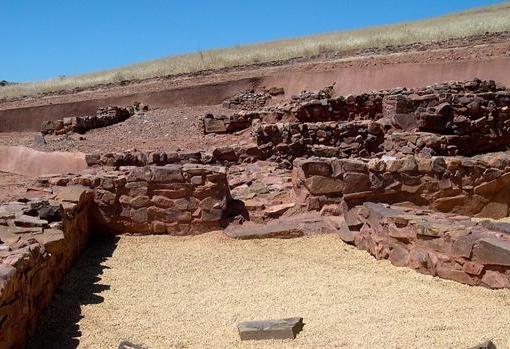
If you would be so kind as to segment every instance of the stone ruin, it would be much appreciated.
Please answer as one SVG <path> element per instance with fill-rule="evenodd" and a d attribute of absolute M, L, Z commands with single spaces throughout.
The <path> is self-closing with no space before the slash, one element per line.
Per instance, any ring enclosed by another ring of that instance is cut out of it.
<path fill-rule="evenodd" d="M 273 87 L 272 88 L 259 90 L 260 91 L 250 90 L 244 91 L 234 95 L 223 102 L 223 107 L 230 109 L 251 110 L 264 107 L 269 100 L 274 96 L 283 95 L 285 92 L 283 88 Z"/>
<path fill-rule="evenodd" d="M 110 106 L 98 109 L 95 115 L 90 115 L 71 117 L 66 117 L 62 119 L 54 120 L 49 120 L 41 122 L 41 131 L 42 135 L 47 135 L 51 134 L 60 135 L 71 133 L 76 133 L 83 134 L 90 130 L 105 127 L 125 121 L 136 113 L 146 111 L 150 108 L 136 101 L 133 105 L 126 108 L 118 106 Z"/>
<path fill-rule="evenodd" d="M 151 234 L 192 235 L 221 229 L 230 238 L 298 237 L 316 232 L 336 232 L 344 242 L 366 251 L 378 259 L 387 259 L 396 266 L 412 268 L 418 272 L 476 286 L 510 289 L 510 224 L 502 220 L 510 215 L 510 136 L 510 89 L 491 81 L 474 80 L 463 82 L 449 82 L 418 89 L 397 89 L 347 96 L 335 96 L 332 86 L 318 92 L 304 92 L 279 105 L 258 107 L 254 110 L 233 111 L 229 116 L 207 114 L 203 119 L 205 133 L 246 133 L 252 140 L 195 152 L 134 151 L 86 154 L 87 169 L 81 173 L 43 176 L 37 180 L 40 196 L 0 205 L 0 347 L 21 348 L 34 331 L 38 316 L 49 302 L 61 279 L 85 247 L 90 234 Z M 83 132 L 82 122 L 58 120 L 53 132 Z M 121 108 L 108 109 L 113 120 L 126 113 Z M 257 175 L 267 186 L 257 185 L 249 173 Z"/>

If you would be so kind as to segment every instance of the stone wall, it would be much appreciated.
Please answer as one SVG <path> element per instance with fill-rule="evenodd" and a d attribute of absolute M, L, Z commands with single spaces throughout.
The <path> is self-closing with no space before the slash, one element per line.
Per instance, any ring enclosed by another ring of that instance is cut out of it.
<path fill-rule="evenodd" d="M 477 285 L 493 288 L 510 288 L 510 225 L 506 223 L 497 223 L 488 221 L 474 222 L 468 217 L 434 212 L 428 210 L 407 208 L 367 202 L 367 203 L 347 209 L 344 204 L 344 219 L 339 218 L 337 221 L 340 228 L 340 236 L 344 241 L 367 251 L 378 259 L 389 259 L 393 265 L 412 268 L 418 272 L 451 280 L 470 285 Z"/>
<path fill-rule="evenodd" d="M 215 148 L 210 151 L 188 151 L 182 152 L 146 151 L 128 151 L 112 153 L 92 153 L 84 155 L 88 167 L 101 167 L 105 166 L 118 168 L 122 166 L 141 166 L 156 165 L 179 164 L 194 164 L 215 165 L 232 164 L 252 162 L 262 158 L 261 152 L 255 144 L 239 144 L 239 145 L 220 147 Z"/>
<path fill-rule="evenodd" d="M 30 201 L 8 203 L 0 206 L 0 348 L 24 348 L 25 342 L 36 329 L 38 316 L 49 303 L 55 290 L 63 276 L 71 267 L 87 243 L 89 232 L 89 210 L 93 192 L 81 187 L 68 187 L 52 200 L 39 199 Z"/>
<path fill-rule="evenodd" d="M 307 205 L 309 209 L 320 209 L 324 204 L 337 203 L 344 200 L 353 205 L 368 201 L 390 203 L 408 203 L 432 208 L 442 212 L 451 212 L 479 217 L 502 218 L 507 216 L 510 203 L 510 160 L 508 155 L 499 154 L 490 160 L 456 157 L 442 157 L 424 158 L 409 156 L 399 158 L 387 157 L 380 159 L 337 159 L 321 158 L 299 159 L 294 161 L 293 179 L 296 196 L 298 201 Z"/>
<path fill-rule="evenodd" d="M 220 114 L 220 115 L 207 114 L 202 118 L 204 135 L 214 133 L 220 134 L 227 133 L 233 133 L 248 129 L 251 125 L 253 120 L 263 118 L 265 112 L 255 111 L 240 111 L 229 115 Z"/>
<path fill-rule="evenodd" d="M 41 132 L 43 135 L 52 134 L 66 134 L 70 132 L 83 134 L 92 129 L 105 127 L 124 121 L 136 113 L 136 112 L 148 110 L 148 107 L 136 102 L 134 105 L 126 108 L 118 106 L 110 106 L 98 109 L 95 115 L 91 115 L 72 117 L 67 117 L 62 119 L 56 120 L 43 121 L 41 124 Z"/>
<path fill-rule="evenodd" d="M 122 167 L 117 170 L 91 169 L 75 175 L 58 175 L 39 177 L 39 184 L 50 187 L 47 199 L 28 199 L 0 205 L 0 348 L 23 348 L 27 339 L 34 332 L 39 314 L 48 305 L 55 290 L 64 274 L 70 269 L 74 261 L 85 247 L 89 237 L 89 232 L 187 235 L 221 229 L 230 218 L 228 209 L 231 199 L 225 168 L 196 164 L 162 166 Z"/>
<path fill-rule="evenodd" d="M 462 82 L 449 82 L 418 89 L 409 90 L 404 88 L 354 95 L 333 97 L 332 87 L 314 93 L 305 91 L 282 104 L 253 111 L 214 116 L 209 113 L 204 119 L 204 133 L 232 133 L 245 130 L 251 126 L 253 138 L 266 158 L 275 155 L 290 162 L 295 157 L 307 155 L 334 156 L 340 157 L 363 156 L 377 152 L 389 154 L 422 154 L 426 156 L 452 156 L 457 155 L 470 156 L 487 152 L 506 150 L 510 147 L 510 90 L 492 81 L 473 80 Z M 367 125 L 372 125 L 372 133 L 367 141 L 351 137 L 352 129 L 360 126 L 360 136 L 367 132 Z M 373 135 L 377 137 L 376 143 L 384 141 L 382 146 L 374 149 Z M 361 148 L 352 153 L 352 148 Z M 319 129 L 319 135 L 314 134 Z"/>
<path fill-rule="evenodd" d="M 92 216 L 95 229 L 111 233 L 161 234 L 182 235 L 195 234 L 220 229 L 227 220 L 227 211 L 231 198 L 225 168 L 221 167 L 196 164 L 172 165 L 161 166 L 122 167 L 118 170 L 94 170 L 78 175 L 44 177 L 40 179 L 40 183 L 48 185 L 82 185 L 94 190 L 94 204 Z"/>
<path fill-rule="evenodd" d="M 383 130 L 379 123 L 366 121 L 338 122 L 294 123 L 282 123 L 268 124 L 257 122 L 253 122 L 252 134 L 256 141 L 263 158 L 280 161 L 284 159 L 290 161 L 297 157 L 308 156 L 312 155 L 343 158 L 354 157 L 367 157 L 381 152 L 381 145 L 384 139 Z"/>

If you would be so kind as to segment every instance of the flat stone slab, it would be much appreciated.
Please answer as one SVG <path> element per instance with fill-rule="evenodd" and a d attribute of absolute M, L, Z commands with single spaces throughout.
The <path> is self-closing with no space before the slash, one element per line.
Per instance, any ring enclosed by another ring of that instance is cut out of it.
<path fill-rule="evenodd" d="M 225 234 L 230 238 L 243 240 L 250 239 L 279 238 L 287 239 L 288 238 L 293 238 L 310 235 L 336 232 L 327 224 L 322 216 L 312 213 L 307 213 L 290 217 L 286 217 L 263 224 L 247 223 L 240 225 L 231 225 L 224 230 Z"/>
<path fill-rule="evenodd" d="M 303 329 L 303 318 L 297 317 L 284 319 L 272 320 L 253 321 L 243 322 L 238 325 L 238 329 L 241 340 L 257 340 L 280 339 L 294 339 L 298 333 Z"/>

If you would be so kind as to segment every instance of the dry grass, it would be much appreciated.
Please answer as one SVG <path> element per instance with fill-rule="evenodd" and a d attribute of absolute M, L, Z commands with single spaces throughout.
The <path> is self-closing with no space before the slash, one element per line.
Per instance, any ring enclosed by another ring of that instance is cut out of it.
<path fill-rule="evenodd" d="M 98 72 L 37 82 L 13 85 L 0 88 L 0 97 L 9 97 L 75 88 L 81 88 L 119 81 L 156 77 L 250 64 L 313 56 L 326 52 L 407 44 L 419 42 L 428 42 L 463 37 L 491 32 L 510 31 L 510 4 L 506 3 L 500 5 L 485 7 L 450 15 L 414 22 L 368 28 L 354 31 L 332 33 L 230 48 L 212 50 L 170 57 L 132 65 L 112 70 Z"/>
<path fill-rule="evenodd" d="M 232 241 L 214 233 L 196 237 L 180 238 L 164 236 L 122 237 L 112 257 L 102 263 L 103 273 L 96 281 L 97 264 L 86 258 L 97 249 L 89 250 L 71 273 L 44 318 L 33 348 L 116 348 L 121 339 L 141 344 L 151 349 L 186 348 L 403 348 L 468 348 L 490 337 L 499 348 L 510 348 L 510 291 L 471 287 L 419 274 L 406 268 L 396 268 L 387 261 L 377 261 L 365 252 L 344 244 L 334 235 L 286 240 Z M 236 323 L 246 320 L 287 317 L 302 316 L 305 322 L 304 330 L 294 341 L 272 342 L 239 342 Z M 66 344 L 66 330 L 77 335 L 74 345 Z M 80 314 L 73 312 L 75 301 L 80 303 Z M 94 286 L 89 285 L 87 279 L 95 281 Z"/>

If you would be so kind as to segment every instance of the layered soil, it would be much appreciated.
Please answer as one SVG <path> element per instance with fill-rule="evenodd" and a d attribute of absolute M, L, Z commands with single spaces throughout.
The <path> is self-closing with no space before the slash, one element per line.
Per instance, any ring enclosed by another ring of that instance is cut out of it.
<path fill-rule="evenodd" d="M 109 243 L 91 246 L 68 277 L 41 321 L 41 327 L 30 348 L 113 348 L 124 339 L 151 348 L 405 348 L 464 348 L 490 338 L 502 349 L 510 345 L 507 334 L 509 330 L 510 296 L 509 292 L 476 288 L 419 274 L 409 269 L 396 268 L 386 261 L 377 261 L 364 252 L 340 243 L 335 234 L 288 240 L 232 241 L 215 232 L 201 236 L 180 238 L 164 236 L 121 237 L 114 251 Z M 305 328 L 294 341 L 240 343 L 236 326 L 242 320 L 303 316 Z"/>
<path fill-rule="evenodd" d="M 382 50 L 370 50 L 326 55 L 312 59 L 283 62 L 276 64 L 233 68 L 223 71 L 216 71 L 108 85 L 88 90 L 76 91 L 39 97 L 28 97 L 0 102 L 0 131 L 37 131 L 41 121 L 95 112 L 96 108 L 108 105 L 129 105 L 136 101 L 162 108 L 189 107 L 218 104 L 234 94 L 246 89 L 277 86 L 285 88 L 285 98 L 304 89 L 318 89 L 335 82 L 337 94 L 357 93 L 400 86 L 417 87 L 447 80 L 466 80 L 478 77 L 482 79 L 493 79 L 508 85 L 510 81 L 506 74 L 500 73 L 508 68 L 510 60 L 510 42 L 506 33 L 455 41 Z M 172 111 L 168 111 L 165 116 L 172 117 Z"/>

